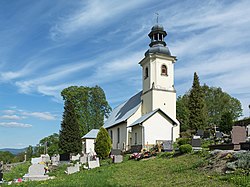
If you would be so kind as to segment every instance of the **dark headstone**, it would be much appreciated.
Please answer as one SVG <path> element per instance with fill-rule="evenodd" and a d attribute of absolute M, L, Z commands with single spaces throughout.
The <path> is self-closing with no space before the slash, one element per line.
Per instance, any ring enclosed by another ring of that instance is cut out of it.
<path fill-rule="evenodd" d="M 169 141 L 163 141 L 162 143 L 164 152 L 165 151 L 172 151 L 173 149 L 173 144 L 171 140 L 167 140 Z"/>
<path fill-rule="evenodd" d="M 224 135 L 220 132 L 216 132 L 215 135 L 216 138 L 222 138 L 223 136 Z"/>
<path fill-rule="evenodd" d="M 200 129 L 198 130 L 197 131 L 196 135 L 202 137 L 204 136 L 204 131 Z"/>
<path fill-rule="evenodd" d="M 210 132 L 208 131 L 204 131 L 203 139 L 204 138 L 210 138 Z"/>
<path fill-rule="evenodd" d="M 142 145 L 134 145 L 132 146 L 131 147 L 131 152 L 134 153 L 140 153 L 142 149 Z"/>
<path fill-rule="evenodd" d="M 110 154 L 113 155 L 121 155 L 122 153 L 123 152 L 119 149 L 112 149 Z"/>
<path fill-rule="evenodd" d="M 0 165 L 0 181 L 4 180 L 3 179 L 3 162 L 1 160 Z"/>
<path fill-rule="evenodd" d="M 60 154 L 60 161 L 70 161 L 70 154 L 66 153 L 62 154 Z"/>
<path fill-rule="evenodd" d="M 192 147 L 201 147 L 201 139 L 192 139 L 191 142 Z"/>

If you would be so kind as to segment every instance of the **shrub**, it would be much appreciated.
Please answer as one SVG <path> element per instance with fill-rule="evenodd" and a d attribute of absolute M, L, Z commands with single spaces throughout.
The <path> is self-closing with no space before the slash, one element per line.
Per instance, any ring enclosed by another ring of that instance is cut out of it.
<path fill-rule="evenodd" d="M 174 155 L 174 151 L 170 152 L 162 152 L 157 155 L 157 157 L 162 158 L 172 158 Z"/>
<path fill-rule="evenodd" d="M 181 145 L 179 148 L 179 150 L 182 154 L 191 153 L 192 151 L 192 146 L 189 144 L 183 144 L 185 145 Z"/>
<path fill-rule="evenodd" d="M 177 144 L 180 146 L 186 144 L 190 144 L 191 141 L 190 138 L 181 138 L 177 140 Z"/>
<path fill-rule="evenodd" d="M 102 127 L 101 127 L 98 133 L 95 144 L 95 151 L 99 157 L 103 158 L 107 158 L 108 157 L 111 150 L 111 139 L 106 129 Z"/>

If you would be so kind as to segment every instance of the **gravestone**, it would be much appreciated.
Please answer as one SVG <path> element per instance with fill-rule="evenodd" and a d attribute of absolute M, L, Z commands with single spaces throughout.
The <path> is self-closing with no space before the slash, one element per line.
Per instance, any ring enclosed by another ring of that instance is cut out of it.
<path fill-rule="evenodd" d="M 98 167 L 100 167 L 99 159 L 97 156 L 96 160 L 88 161 L 88 168 L 91 169 Z"/>
<path fill-rule="evenodd" d="M 38 164 L 42 162 L 42 158 L 41 157 L 37 157 L 35 158 L 31 158 L 31 160 L 32 166 L 34 164 Z"/>
<path fill-rule="evenodd" d="M 28 172 L 28 174 L 26 174 L 22 177 L 26 180 L 35 181 L 43 180 L 47 180 L 49 176 L 44 174 L 46 173 L 45 172 L 44 165 L 40 164 L 34 164 L 30 166 Z"/>
<path fill-rule="evenodd" d="M 247 127 L 247 136 L 250 137 L 250 123 Z"/>
<path fill-rule="evenodd" d="M 60 154 L 59 159 L 60 157 L 60 161 L 70 161 L 70 154 L 66 153 L 62 154 Z"/>
<path fill-rule="evenodd" d="M 123 152 L 119 149 L 112 149 L 110 155 L 121 155 L 122 153 Z"/>
<path fill-rule="evenodd" d="M 53 166 L 58 166 L 59 164 L 60 159 L 60 155 L 58 154 L 59 155 L 55 155 L 51 157 L 51 162 Z"/>
<path fill-rule="evenodd" d="M 246 128 L 243 126 L 233 126 L 232 131 L 232 142 L 234 145 L 234 150 L 239 150 L 240 148 L 240 143 L 242 143 L 246 142 Z"/>
<path fill-rule="evenodd" d="M 72 174 L 80 171 L 80 164 L 78 163 L 73 166 L 71 166 L 67 167 L 67 169 L 66 173 L 68 174 Z"/>
<path fill-rule="evenodd" d="M 170 140 L 165 140 L 167 141 L 162 141 L 163 149 L 165 151 L 172 151 L 173 149 L 173 142 Z"/>
<path fill-rule="evenodd" d="M 200 138 L 194 139 L 194 137 L 191 141 L 191 144 L 193 148 L 193 150 L 200 150 L 201 148 L 201 139 Z"/>
<path fill-rule="evenodd" d="M 3 180 L 3 161 L 1 161 L 0 164 L 0 182 L 4 181 Z"/>
<path fill-rule="evenodd" d="M 203 138 L 204 138 L 207 139 L 205 138 L 210 138 L 210 132 L 208 131 L 204 131 Z"/>
<path fill-rule="evenodd" d="M 123 156 L 121 155 L 114 155 L 113 158 L 113 163 L 119 163 L 123 162 Z"/>
<path fill-rule="evenodd" d="M 42 162 L 47 163 L 45 162 L 50 162 L 50 156 L 47 154 L 43 154 L 40 156 L 42 160 Z"/>
<path fill-rule="evenodd" d="M 81 157 L 80 158 L 80 163 L 83 164 L 87 163 L 88 156 L 85 154 Z"/>
<path fill-rule="evenodd" d="M 196 135 L 201 137 L 201 139 L 204 135 L 204 131 L 200 129 L 198 130 L 197 131 Z"/>
<path fill-rule="evenodd" d="M 215 132 L 215 137 L 218 138 L 222 138 L 223 136 L 224 135 L 220 132 Z"/>
<path fill-rule="evenodd" d="M 75 161 L 80 159 L 80 154 L 75 155 L 77 156 L 72 156 L 71 159 L 71 161 Z"/>

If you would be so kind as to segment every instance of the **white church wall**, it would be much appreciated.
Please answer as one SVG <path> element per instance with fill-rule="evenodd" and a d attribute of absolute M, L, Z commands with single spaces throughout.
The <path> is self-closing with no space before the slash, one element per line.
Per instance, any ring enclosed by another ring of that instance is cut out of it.
<path fill-rule="evenodd" d="M 137 125 L 133 127 L 132 128 L 132 145 L 142 145 L 143 141 L 142 143 L 142 127 L 138 125 Z"/>
<path fill-rule="evenodd" d="M 142 100 L 143 104 L 142 109 L 142 115 L 146 114 L 152 111 L 152 104 L 153 106 L 152 101 L 152 92 L 150 92 L 152 91 L 148 92 L 142 95 Z"/>
<path fill-rule="evenodd" d="M 83 143 L 83 152 L 86 153 L 94 152 L 95 154 L 95 149 L 94 151 L 95 147 L 95 146 L 94 142 L 95 144 L 95 139 L 84 139 L 82 143 Z"/>
<path fill-rule="evenodd" d="M 180 135 L 180 125 L 176 125 L 178 126 L 174 126 L 173 131 L 173 141 L 175 142 L 178 137 L 179 139 Z"/>
<path fill-rule="evenodd" d="M 152 110 L 159 108 L 171 117 L 175 119 L 176 117 L 176 93 L 172 92 L 168 92 L 164 91 L 153 90 L 153 103 L 152 101 L 153 106 Z"/>
<path fill-rule="evenodd" d="M 144 134 L 144 141 L 145 139 L 144 145 L 152 145 L 156 144 L 156 140 L 172 140 L 172 124 L 170 120 L 168 119 L 167 119 L 159 113 L 157 112 L 151 117 L 143 123 L 144 129 L 143 128 Z"/>
<path fill-rule="evenodd" d="M 109 134 L 111 134 L 111 130 L 112 132 L 112 148 L 115 149 L 119 149 L 124 150 L 126 147 L 127 130 L 127 123 L 125 122 L 115 126 L 108 129 Z M 120 136 L 119 143 L 118 140 L 118 129 L 119 127 Z"/>

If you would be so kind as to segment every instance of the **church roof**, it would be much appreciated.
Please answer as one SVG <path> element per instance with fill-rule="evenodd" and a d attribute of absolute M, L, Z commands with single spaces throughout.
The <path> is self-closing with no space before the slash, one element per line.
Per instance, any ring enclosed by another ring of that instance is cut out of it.
<path fill-rule="evenodd" d="M 164 112 L 159 108 L 157 109 L 156 109 L 151 112 L 144 115 L 130 125 L 129 127 L 132 127 L 142 123 L 148 119 L 152 116 L 159 111 L 160 112 L 166 117 L 171 120 L 174 124 L 178 125 L 179 124 L 178 120 L 174 119 L 170 117 Z"/>
<path fill-rule="evenodd" d="M 99 131 L 99 129 L 92 129 L 92 130 L 87 133 L 87 134 L 82 137 L 82 139 L 96 139 L 97 135 Z"/>
<path fill-rule="evenodd" d="M 141 104 L 141 97 L 142 91 L 133 96 L 128 100 L 114 109 L 109 117 L 104 123 L 104 128 L 109 128 L 114 126 L 122 122 L 124 122 L 135 113 L 140 106 Z"/>

